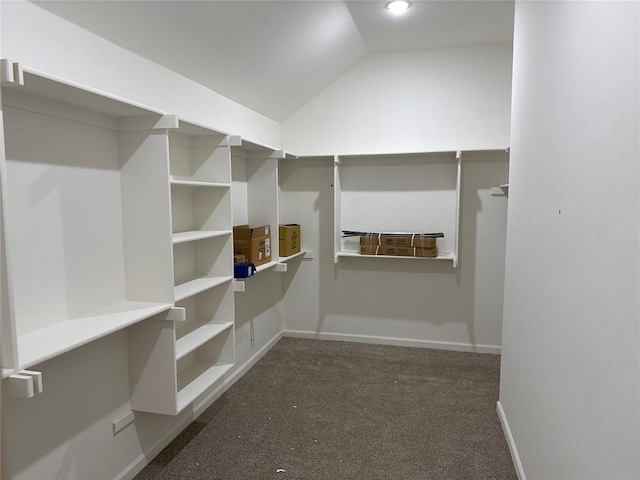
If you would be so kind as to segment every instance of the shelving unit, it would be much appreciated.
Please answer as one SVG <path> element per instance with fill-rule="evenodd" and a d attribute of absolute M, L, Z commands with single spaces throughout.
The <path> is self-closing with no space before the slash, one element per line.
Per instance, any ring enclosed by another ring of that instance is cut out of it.
<path fill-rule="evenodd" d="M 278 267 L 279 261 L 277 254 L 278 250 L 278 160 L 286 155 L 283 151 L 264 146 L 243 140 L 240 145 L 232 148 L 233 218 L 234 225 L 248 224 L 253 227 L 264 225 L 269 225 L 271 234 L 271 261 L 267 263 L 256 267 L 256 274 Z M 236 281 L 236 291 L 244 292 L 244 280 Z"/>
<path fill-rule="evenodd" d="M 3 378 L 35 365 L 167 310 L 173 305 L 170 229 L 169 217 L 169 182 L 163 159 L 167 157 L 167 129 L 177 127 L 177 118 L 7 61 L 2 61 L 2 86 L 4 146 L 0 160 L 9 293 L 9 314 L 2 322 L 3 350 Z"/>
<path fill-rule="evenodd" d="M 234 323 L 231 202 L 231 145 L 238 144 L 239 138 L 214 132 L 199 126 L 181 121 L 178 130 L 169 132 L 169 168 L 171 208 L 171 232 L 175 311 L 177 318 L 169 319 L 159 317 L 130 329 L 130 354 L 132 409 L 171 415 L 177 414 L 221 380 L 234 364 Z"/>
<path fill-rule="evenodd" d="M 345 257 L 376 259 L 450 260 L 455 269 L 458 261 L 458 247 L 460 192 L 460 182 L 462 171 L 462 154 L 458 151 L 379 155 L 335 156 L 334 164 L 334 263 Z M 445 237 L 438 239 L 438 256 L 434 258 L 363 255 L 359 254 L 359 237 L 342 237 L 342 230 L 377 232 L 443 232 Z"/>

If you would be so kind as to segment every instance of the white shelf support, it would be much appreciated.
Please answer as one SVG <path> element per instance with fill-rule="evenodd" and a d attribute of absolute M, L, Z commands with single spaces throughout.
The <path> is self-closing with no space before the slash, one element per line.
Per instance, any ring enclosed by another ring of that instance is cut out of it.
<path fill-rule="evenodd" d="M 6 389 L 10 396 L 14 397 L 27 399 L 43 392 L 42 373 L 28 370 L 24 370 L 17 374 L 11 375 L 6 380 Z"/>
<path fill-rule="evenodd" d="M 22 68 L 20 64 L 12 61 L 8 59 L 0 59 L 0 83 L 4 86 L 20 85 L 24 85 L 24 76 Z"/>
<path fill-rule="evenodd" d="M 505 184 L 501 184 L 500 186 L 494 187 L 491 188 L 490 193 L 493 196 L 508 196 L 509 188 L 509 184 L 507 183 Z"/>
<path fill-rule="evenodd" d="M 288 267 L 287 263 L 277 263 L 275 266 L 274 271 L 277 272 L 287 272 Z"/>
<path fill-rule="evenodd" d="M 42 381 L 43 376 L 41 372 L 30 370 L 23 370 L 19 372 L 20 375 L 29 376 L 33 379 L 33 385 L 35 394 L 43 393 L 43 379 Z"/>
<path fill-rule="evenodd" d="M 233 284 L 233 288 L 234 292 L 236 292 L 241 293 L 246 291 L 246 285 L 245 281 L 238 280 L 234 280 Z"/>
<path fill-rule="evenodd" d="M 312 251 L 305 251 L 303 258 L 306 259 L 313 259 L 314 257 L 314 252 Z"/>
<path fill-rule="evenodd" d="M 340 156 L 336 155 L 334 157 L 334 172 L 333 185 L 334 207 L 334 264 L 338 264 L 340 257 L 339 257 L 341 238 L 341 186 L 339 168 L 341 161 Z"/>
<path fill-rule="evenodd" d="M 242 137 L 239 135 L 228 135 L 224 144 L 225 145 L 231 147 L 236 146 L 242 146 Z"/>
<path fill-rule="evenodd" d="M 118 129 L 122 131 L 147 130 L 159 130 L 174 129 L 179 127 L 179 120 L 177 115 L 169 114 L 164 115 L 149 115 L 118 118 Z"/>
<path fill-rule="evenodd" d="M 461 204 L 462 187 L 461 183 L 462 179 L 462 151 L 458 150 L 456 153 L 457 168 L 456 191 L 456 208 L 455 231 L 454 253 L 453 268 L 458 268 L 459 248 L 460 226 L 461 218 L 460 214 Z"/>
<path fill-rule="evenodd" d="M 123 429 L 135 421 L 135 412 L 129 411 L 116 419 L 112 422 L 113 430 L 113 435 L 115 435 Z"/>
<path fill-rule="evenodd" d="M 152 318 L 155 320 L 167 321 L 182 322 L 186 322 L 186 308 L 182 307 L 171 307 L 170 309 L 157 315 Z"/>

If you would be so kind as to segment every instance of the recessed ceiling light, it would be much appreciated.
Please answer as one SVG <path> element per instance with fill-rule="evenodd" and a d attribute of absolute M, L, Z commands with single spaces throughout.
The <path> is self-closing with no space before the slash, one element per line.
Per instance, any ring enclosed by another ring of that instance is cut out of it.
<path fill-rule="evenodd" d="M 411 7 L 412 3 L 407 0 L 391 0 L 385 4 L 385 8 L 391 12 L 398 15 L 404 13 L 407 9 Z"/>

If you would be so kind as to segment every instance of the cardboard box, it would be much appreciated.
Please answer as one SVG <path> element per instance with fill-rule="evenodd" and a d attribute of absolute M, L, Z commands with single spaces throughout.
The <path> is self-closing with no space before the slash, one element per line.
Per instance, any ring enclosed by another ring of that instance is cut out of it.
<path fill-rule="evenodd" d="M 416 247 L 415 250 L 415 256 L 418 257 L 429 258 L 433 258 L 437 257 L 438 253 L 438 251 L 437 247 L 429 248 L 424 248 Z"/>
<path fill-rule="evenodd" d="M 233 236 L 234 240 L 252 240 L 250 239 L 265 237 L 270 236 L 270 225 L 265 225 L 253 228 L 248 225 L 233 226 Z"/>
<path fill-rule="evenodd" d="M 436 246 L 436 238 L 428 237 L 423 237 L 418 234 L 396 235 L 379 235 L 374 234 L 370 235 L 360 236 L 360 246 L 375 246 L 379 245 L 384 246 L 406 247 L 435 248 Z"/>
<path fill-rule="evenodd" d="M 300 252 L 300 224 L 287 224 L 285 225 L 279 225 L 279 257 L 287 257 Z"/>
<path fill-rule="evenodd" d="M 245 255 L 247 263 L 252 263 L 256 266 L 262 265 L 271 261 L 271 241 L 269 225 L 251 228 L 246 224 L 241 226 L 235 226 L 233 230 L 234 240 L 234 255 Z"/>
<path fill-rule="evenodd" d="M 245 255 L 241 254 L 234 254 L 234 263 L 246 263 L 247 261 L 247 259 Z"/>
<path fill-rule="evenodd" d="M 410 246 L 395 246 L 381 245 L 375 246 L 361 246 L 360 253 L 364 255 L 373 255 L 396 256 L 414 256 L 415 248 Z"/>
<path fill-rule="evenodd" d="M 430 249 L 434 249 L 437 245 L 436 238 L 430 237 L 424 237 L 417 235 L 413 239 L 413 246 L 419 248 Z"/>

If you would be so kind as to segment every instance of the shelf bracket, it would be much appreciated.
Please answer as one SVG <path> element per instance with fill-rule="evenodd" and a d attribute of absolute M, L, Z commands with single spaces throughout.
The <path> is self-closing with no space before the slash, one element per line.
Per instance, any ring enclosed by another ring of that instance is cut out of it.
<path fill-rule="evenodd" d="M 24 85 L 24 76 L 22 68 L 20 64 L 16 62 L 12 62 L 8 59 L 0 59 L 0 82 L 2 86 Z"/>
<path fill-rule="evenodd" d="M 313 259 L 314 257 L 314 252 L 312 251 L 306 251 L 304 254 L 303 258 L 306 259 Z"/>
<path fill-rule="evenodd" d="M 16 374 L 9 376 L 6 380 L 6 387 L 10 396 L 18 398 L 23 398 L 27 399 L 43 392 L 42 373 L 28 370 L 24 370 Z"/>
<path fill-rule="evenodd" d="M 236 147 L 241 146 L 242 146 L 242 137 L 239 135 L 228 135 L 226 139 L 226 145 L 231 147 L 236 146 Z"/>
<path fill-rule="evenodd" d="M 233 288 L 234 292 L 245 292 L 246 290 L 245 281 L 242 281 L 234 280 L 233 284 Z"/>
<path fill-rule="evenodd" d="M 339 155 L 334 155 L 334 165 L 340 165 L 341 163 L 341 159 Z"/>
<path fill-rule="evenodd" d="M 287 263 L 279 263 L 275 265 L 274 271 L 277 272 L 287 272 L 288 267 Z"/>
<path fill-rule="evenodd" d="M 171 308 L 161 313 L 154 316 L 153 318 L 156 320 L 166 321 L 181 322 L 186 322 L 186 308 L 182 307 L 171 307 Z"/>

